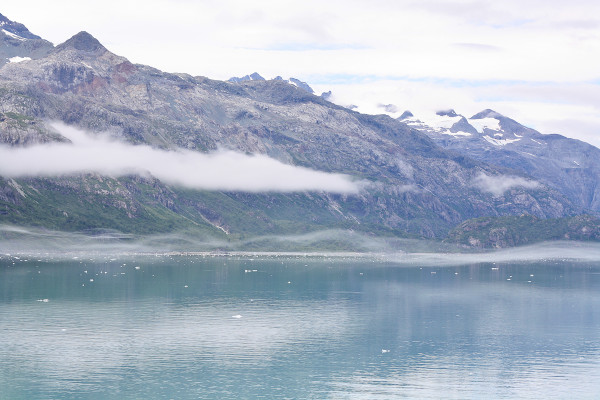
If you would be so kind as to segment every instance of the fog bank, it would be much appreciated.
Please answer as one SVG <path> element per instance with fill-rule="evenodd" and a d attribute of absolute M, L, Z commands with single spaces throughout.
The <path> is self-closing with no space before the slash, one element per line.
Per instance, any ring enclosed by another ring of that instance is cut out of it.
<path fill-rule="evenodd" d="M 488 192 L 495 196 L 501 196 L 508 190 L 517 187 L 528 189 L 536 189 L 541 187 L 541 183 L 516 176 L 501 175 L 497 176 L 489 176 L 481 172 L 472 182 L 475 187 L 484 192 Z"/>
<path fill-rule="evenodd" d="M 136 236 L 108 230 L 82 233 L 51 231 L 42 229 L 0 225 L 0 258 L 7 255 L 46 255 L 55 259 L 70 258 L 74 256 L 101 255 L 153 255 L 199 253 L 255 257 L 273 255 L 335 257 L 352 257 L 382 263 L 411 266 L 453 266 L 483 263 L 516 263 L 558 261 L 600 262 L 600 243 L 567 241 L 549 242 L 526 246 L 492 251 L 473 251 L 436 241 L 371 236 L 353 231 L 339 230 L 328 230 L 296 235 L 269 235 L 240 240 L 224 240 L 191 232 L 184 232 L 143 236 Z"/>
<path fill-rule="evenodd" d="M 207 154 L 184 149 L 167 151 L 153 148 L 147 145 L 134 145 L 117 141 L 106 136 L 93 136 L 81 130 L 58 123 L 53 123 L 52 127 L 72 142 L 37 145 L 23 148 L 0 146 L 0 175 L 9 178 L 32 177 L 51 177 L 66 176 L 87 173 L 96 173 L 107 176 L 118 177 L 134 174 L 153 176 L 165 183 L 194 189 L 254 192 L 274 192 L 319 191 L 338 193 L 355 193 L 359 191 L 358 185 L 345 175 L 318 171 L 307 168 L 289 165 L 263 155 L 248 155 L 228 150 L 222 150 Z"/>

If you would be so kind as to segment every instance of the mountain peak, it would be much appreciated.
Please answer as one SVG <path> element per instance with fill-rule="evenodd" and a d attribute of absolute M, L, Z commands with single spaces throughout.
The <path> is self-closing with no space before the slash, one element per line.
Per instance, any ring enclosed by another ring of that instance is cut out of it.
<path fill-rule="evenodd" d="M 273 79 L 277 81 L 282 81 L 286 82 L 307 92 L 313 94 L 315 93 L 308 83 L 302 81 L 296 78 L 292 77 L 288 79 L 284 79 L 280 76 L 278 76 Z"/>
<path fill-rule="evenodd" d="M 494 111 L 490 109 L 486 109 L 472 116 L 470 119 L 477 119 L 490 118 L 494 118 L 503 117 L 503 115 Z"/>
<path fill-rule="evenodd" d="M 233 77 L 228 80 L 228 82 L 237 83 L 249 81 L 265 81 L 265 80 L 261 75 L 256 72 L 253 73 L 242 77 Z"/>
<path fill-rule="evenodd" d="M 436 112 L 436 115 L 441 116 L 456 117 L 459 115 L 454 111 L 456 110 L 450 109 L 447 110 L 441 110 Z"/>
<path fill-rule="evenodd" d="M 403 112 L 398 119 L 401 120 L 403 120 L 409 118 L 414 117 L 413 113 L 411 111 L 407 110 Z"/>
<path fill-rule="evenodd" d="M 91 52 L 95 52 L 101 50 L 106 50 L 104 46 L 94 37 L 87 32 L 83 31 L 78 33 L 57 47 L 57 50 L 60 50 L 69 48 L 73 48 L 80 51 Z"/>
<path fill-rule="evenodd" d="M 16 22 L 12 21 L 0 13 L 0 30 L 2 30 L 10 36 L 15 35 L 20 38 L 25 39 L 41 39 L 40 37 L 31 33 L 23 24 Z"/>

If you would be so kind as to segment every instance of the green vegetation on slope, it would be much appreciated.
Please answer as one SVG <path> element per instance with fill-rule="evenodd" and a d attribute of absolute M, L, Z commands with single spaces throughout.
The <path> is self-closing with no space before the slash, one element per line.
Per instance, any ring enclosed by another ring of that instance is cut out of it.
<path fill-rule="evenodd" d="M 560 218 L 540 219 L 532 216 L 525 215 L 521 216 L 487 217 L 468 220 L 462 223 L 451 231 L 445 240 L 446 242 L 459 244 L 475 248 L 501 248 L 517 246 L 552 240 L 565 240 L 596 241 L 600 240 L 600 219 L 589 215 L 581 215 L 572 217 Z"/>

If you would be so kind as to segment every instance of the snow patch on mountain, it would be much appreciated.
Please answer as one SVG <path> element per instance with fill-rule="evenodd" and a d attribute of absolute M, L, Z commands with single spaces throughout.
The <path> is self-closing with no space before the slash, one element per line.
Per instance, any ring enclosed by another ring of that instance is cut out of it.
<path fill-rule="evenodd" d="M 484 133 L 484 129 L 488 129 L 496 131 L 500 131 L 501 129 L 500 124 L 498 120 L 494 118 L 483 118 L 479 119 L 468 119 L 469 124 L 473 126 L 479 133 Z"/>
<path fill-rule="evenodd" d="M 32 59 L 29 57 L 22 57 L 16 56 L 8 59 L 10 63 L 17 63 L 25 61 L 29 61 Z"/>
<path fill-rule="evenodd" d="M 454 125 L 460 122 L 463 117 L 460 115 L 451 116 L 447 114 L 443 115 L 437 114 L 422 116 L 418 118 L 409 114 L 412 116 L 408 116 L 401 121 L 418 130 L 427 130 L 435 133 L 457 137 L 468 137 L 473 135 L 469 132 L 460 130 L 452 132 L 451 129 Z"/>
<path fill-rule="evenodd" d="M 27 39 L 20 36 L 9 31 L 8 30 L 2 29 L 2 32 L 6 35 L 12 38 L 20 41 L 24 41 L 27 40 Z"/>
<path fill-rule="evenodd" d="M 308 84 L 308 83 L 301 81 L 298 79 L 291 77 L 287 80 L 282 78 L 281 76 L 277 76 L 274 80 L 278 80 L 287 82 L 287 83 L 304 90 L 308 92 L 309 93 L 314 94 L 314 90 Z"/>
<path fill-rule="evenodd" d="M 522 139 L 496 139 L 491 137 L 487 135 L 486 135 L 482 137 L 490 143 L 496 146 L 504 146 L 510 143 L 512 143 L 520 141 Z"/>

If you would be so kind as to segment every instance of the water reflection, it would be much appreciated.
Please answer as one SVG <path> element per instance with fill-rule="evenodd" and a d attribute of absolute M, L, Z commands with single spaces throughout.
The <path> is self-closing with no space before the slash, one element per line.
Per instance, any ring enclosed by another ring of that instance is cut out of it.
<path fill-rule="evenodd" d="M 558 263 L 526 264 L 486 264 L 440 268 L 400 267 L 390 264 L 355 261 L 275 260 L 189 257 L 50 261 L 4 261 L 0 269 L 0 393 L 6 398 L 339 398 L 536 398 L 589 397 L 600 392 L 600 268 L 594 265 Z"/>

